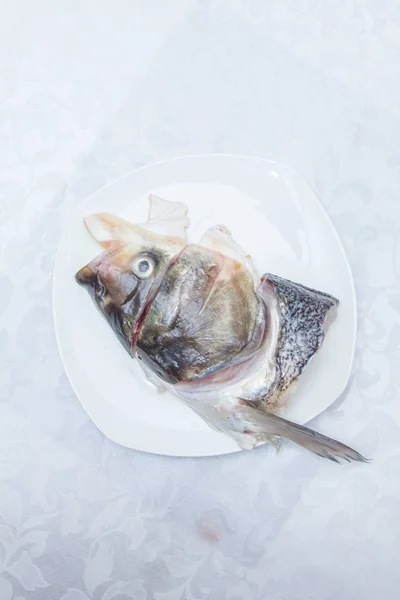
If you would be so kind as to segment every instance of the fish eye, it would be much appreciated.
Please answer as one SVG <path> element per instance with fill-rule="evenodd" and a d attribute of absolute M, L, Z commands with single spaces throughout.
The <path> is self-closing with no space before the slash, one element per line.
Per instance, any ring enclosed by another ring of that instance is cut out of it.
<path fill-rule="evenodd" d="M 150 257 L 146 256 L 141 256 L 136 259 L 133 265 L 133 271 L 135 275 L 141 279 L 145 279 L 151 276 L 154 269 L 154 262 Z"/>

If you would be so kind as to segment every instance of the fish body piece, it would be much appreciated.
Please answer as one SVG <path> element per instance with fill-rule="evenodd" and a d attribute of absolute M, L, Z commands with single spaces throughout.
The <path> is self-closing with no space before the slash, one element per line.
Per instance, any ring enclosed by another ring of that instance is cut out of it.
<path fill-rule="evenodd" d="M 364 460 L 360 454 L 344 445 L 273 414 L 280 402 L 320 348 L 329 325 L 335 317 L 339 302 L 334 297 L 270 274 L 260 278 L 249 256 L 245 255 L 224 225 L 210 229 L 197 244 L 188 244 L 186 238 L 187 218 L 185 205 L 150 196 L 149 220 L 143 225 L 135 225 L 109 214 L 92 215 L 85 220 L 87 229 L 106 251 L 76 273 L 76 280 L 87 288 L 96 304 L 132 357 L 138 358 L 146 375 L 156 386 L 173 391 L 213 427 L 230 435 L 244 448 L 249 448 L 260 442 L 283 436 L 331 460 Z"/>

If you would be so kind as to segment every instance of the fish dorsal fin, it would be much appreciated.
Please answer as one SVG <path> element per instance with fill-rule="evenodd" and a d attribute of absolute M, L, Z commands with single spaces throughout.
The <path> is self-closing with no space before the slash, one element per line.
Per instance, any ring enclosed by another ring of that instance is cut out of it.
<path fill-rule="evenodd" d="M 252 277 L 254 282 L 257 283 L 260 281 L 260 277 L 251 257 L 244 252 L 237 242 L 233 239 L 230 230 L 223 225 L 218 225 L 207 230 L 200 240 L 200 245 L 211 249 L 237 261 L 245 265 Z"/>
<path fill-rule="evenodd" d="M 187 216 L 187 206 L 179 202 L 172 202 L 164 199 L 152 193 L 149 197 L 150 208 L 149 209 L 149 218 L 145 223 L 141 223 L 140 227 L 154 233 L 180 238 L 186 242 L 186 230 L 189 224 L 189 220 Z"/>

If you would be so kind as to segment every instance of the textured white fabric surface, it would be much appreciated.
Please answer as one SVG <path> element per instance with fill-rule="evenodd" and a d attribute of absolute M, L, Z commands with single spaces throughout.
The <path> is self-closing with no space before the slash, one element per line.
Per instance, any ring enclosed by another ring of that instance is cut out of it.
<path fill-rule="evenodd" d="M 399 595 L 400 505 L 400 322 L 400 6 L 398 0 L 231 0 L 74 0 L 55 2 L 48 0 L 1 2 L 0 28 L 0 600 L 124 600 L 334 600 L 393 598 Z M 214 459 L 174 459 L 133 452 L 111 443 L 92 425 L 69 386 L 57 351 L 52 320 L 51 292 L 53 263 L 64 216 L 94 190 L 126 172 L 146 163 L 175 155 L 220 152 L 261 156 L 284 162 L 299 171 L 314 187 L 335 223 L 348 253 L 357 286 L 359 321 L 357 352 L 348 393 L 314 423 L 318 428 L 357 447 L 373 459 L 372 465 L 334 465 L 286 444 L 278 456 L 268 448 Z"/>

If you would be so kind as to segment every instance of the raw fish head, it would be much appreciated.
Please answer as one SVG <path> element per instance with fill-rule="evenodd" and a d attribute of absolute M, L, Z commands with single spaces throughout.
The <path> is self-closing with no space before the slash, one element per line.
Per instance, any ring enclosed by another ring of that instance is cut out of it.
<path fill-rule="evenodd" d="M 135 336 L 158 289 L 167 268 L 186 245 L 185 229 L 187 225 L 186 207 L 179 203 L 166 202 L 155 196 L 150 196 L 150 218 L 144 225 L 135 225 L 118 217 L 105 213 L 91 215 L 84 220 L 88 230 L 105 251 L 77 272 L 75 279 L 87 289 L 100 311 L 107 320 L 127 350 L 132 351 L 135 345 Z"/>

